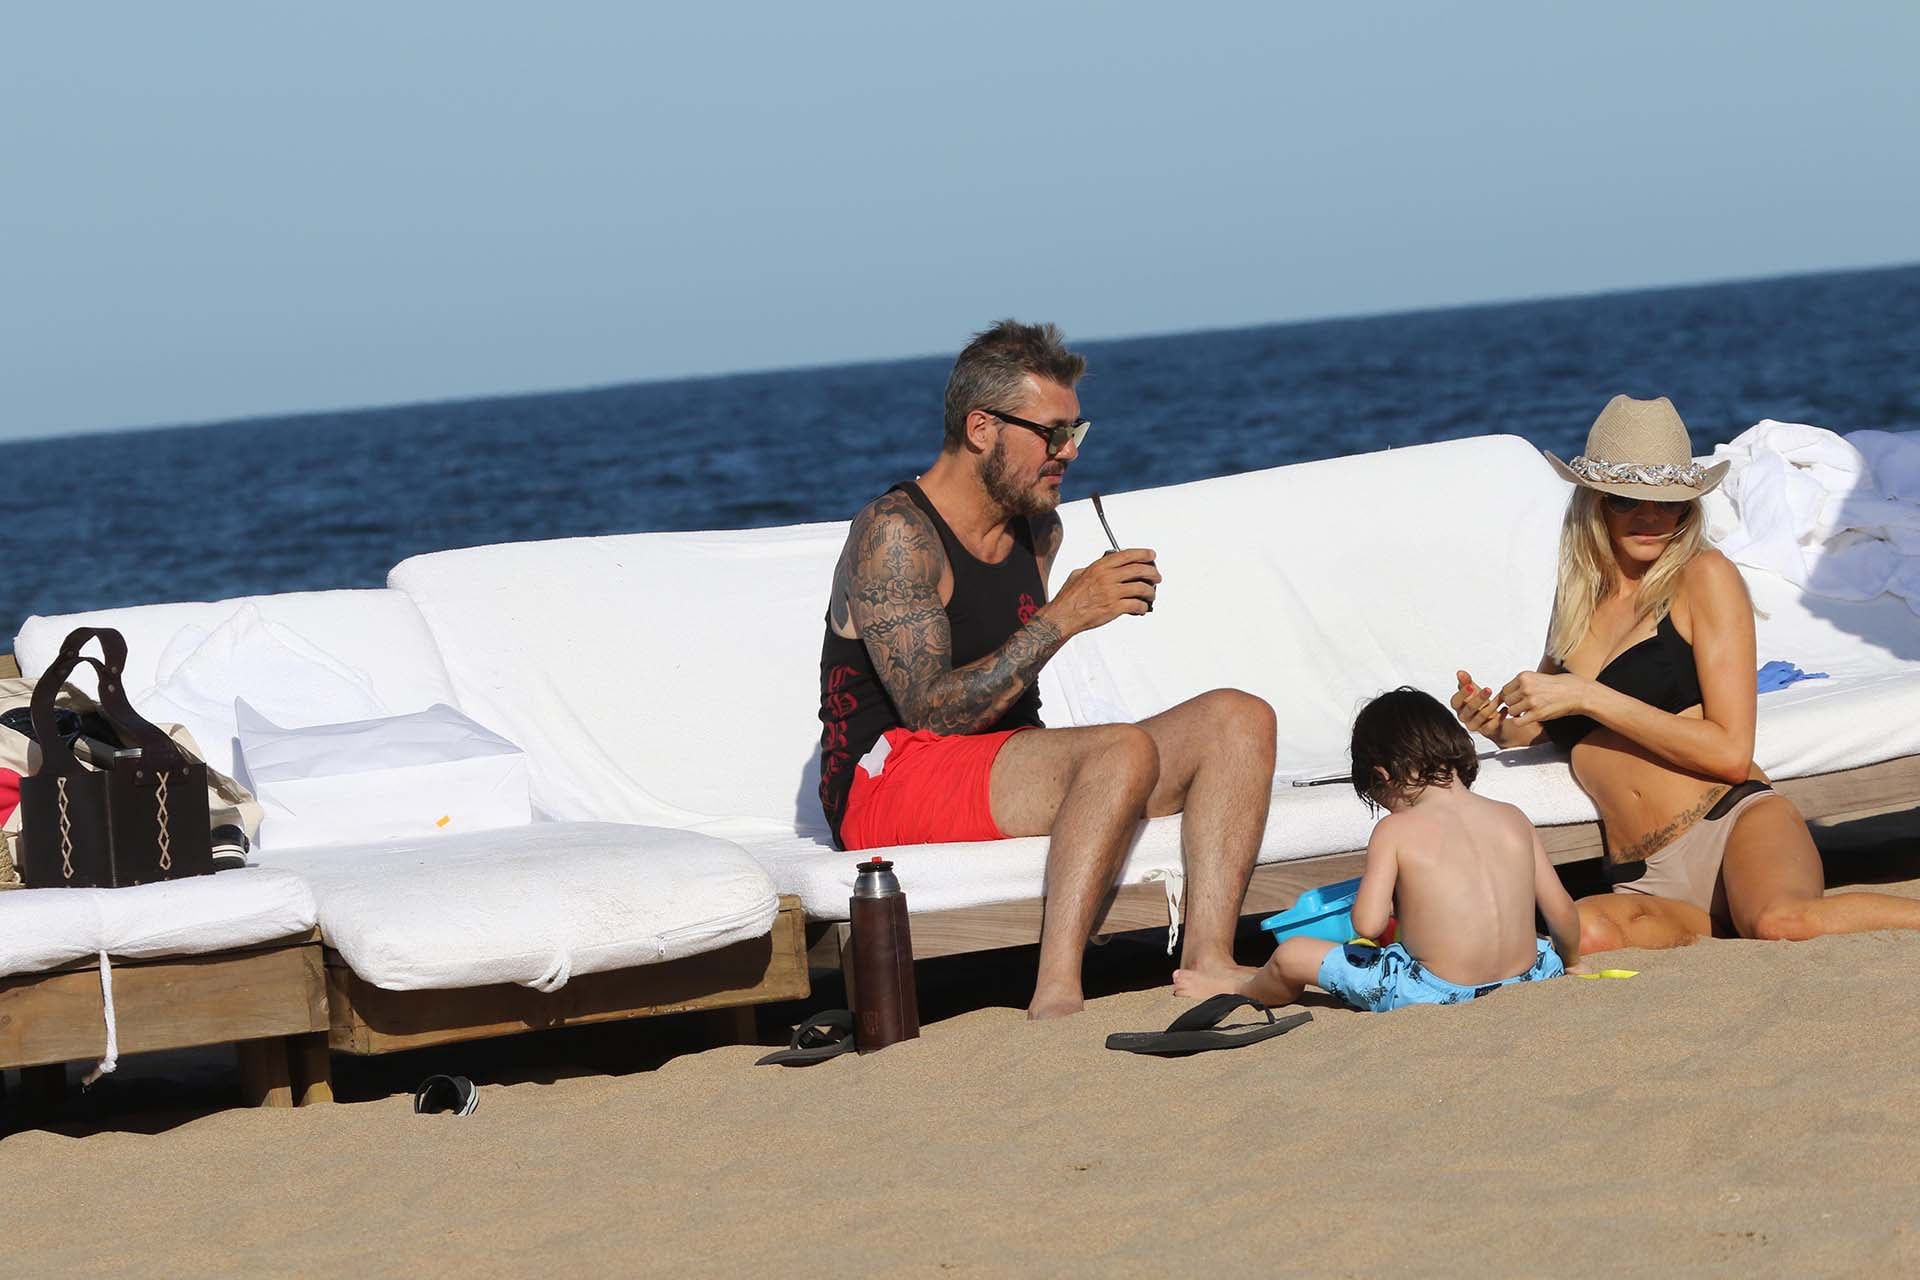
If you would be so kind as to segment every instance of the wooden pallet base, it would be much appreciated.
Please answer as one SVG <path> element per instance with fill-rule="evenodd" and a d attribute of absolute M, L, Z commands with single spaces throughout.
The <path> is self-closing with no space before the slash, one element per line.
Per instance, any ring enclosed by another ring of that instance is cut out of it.
<path fill-rule="evenodd" d="M 333 1051 L 369 1055 L 564 1026 L 590 1024 L 690 1011 L 738 1009 L 771 1001 L 803 998 L 811 993 L 804 947 L 804 916 L 798 898 L 785 896 L 770 935 L 686 959 L 573 978 L 557 992 L 544 993 L 513 984 L 447 990 L 389 991 L 360 979 L 331 949 L 326 953 L 326 982 L 330 1019 L 328 1042 Z M 729 1017 L 727 1026 L 738 1028 L 742 1020 Z"/>
<path fill-rule="evenodd" d="M 323 961 L 316 931 L 274 944 L 197 956 L 111 962 L 119 1053 L 128 1054 L 229 1043 L 238 1045 L 244 1093 L 253 1105 L 284 1105 L 332 1098 L 325 1059 L 311 1057 L 313 1037 L 327 1028 Z M 102 994 L 98 964 L 84 961 L 48 973 L 0 978 L 0 1066 L 22 1068 L 23 1085 L 42 1100 L 56 1103 L 64 1088 L 66 1062 L 97 1060 L 104 1048 Z"/>

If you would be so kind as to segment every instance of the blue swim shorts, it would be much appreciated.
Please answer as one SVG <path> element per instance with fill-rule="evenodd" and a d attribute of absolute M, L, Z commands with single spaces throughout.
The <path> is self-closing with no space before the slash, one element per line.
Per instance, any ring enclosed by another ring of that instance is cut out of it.
<path fill-rule="evenodd" d="M 1534 963 L 1524 972 L 1504 980 L 1475 987 L 1458 985 L 1429 972 L 1398 943 L 1382 948 L 1353 942 L 1330 950 L 1319 969 L 1315 984 L 1356 1009 L 1381 1013 L 1415 1004 L 1453 1004 L 1465 1002 L 1512 984 L 1562 976 L 1565 967 L 1548 939 L 1540 938 Z"/>

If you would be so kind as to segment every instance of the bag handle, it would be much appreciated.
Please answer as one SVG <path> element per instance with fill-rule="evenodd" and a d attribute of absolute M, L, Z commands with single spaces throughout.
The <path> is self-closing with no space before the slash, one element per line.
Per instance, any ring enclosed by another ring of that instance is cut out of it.
<path fill-rule="evenodd" d="M 115 629 L 82 627 L 72 630 L 61 644 L 60 657 L 80 656 L 86 644 L 90 641 L 98 640 L 107 666 L 117 675 L 124 672 L 127 655 L 127 647 L 123 635 Z"/>
<path fill-rule="evenodd" d="M 122 686 L 127 647 L 123 635 L 110 628 L 77 628 L 64 640 L 58 657 L 38 679 L 30 706 L 34 737 L 43 755 L 43 771 L 58 775 L 74 775 L 83 771 L 64 737 L 57 730 L 54 713 L 58 692 L 79 664 L 92 665 L 98 675 L 99 709 L 116 730 L 143 750 L 143 763 L 158 772 L 183 767 L 187 760 L 174 742 L 134 710 Z M 98 640 L 105 662 L 80 652 L 88 642 Z"/>

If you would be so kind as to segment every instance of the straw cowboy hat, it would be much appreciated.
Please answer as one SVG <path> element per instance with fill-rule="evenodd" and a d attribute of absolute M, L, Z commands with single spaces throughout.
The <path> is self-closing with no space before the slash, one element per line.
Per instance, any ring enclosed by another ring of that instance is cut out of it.
<path fill-rule="evenodd" d="M 1644 401 L 1617 394 L 1600 413 L 1590 430 L 1584 453 L 1565 464 L 1550 452 L 1544 454 L 1559 476 L 1577 485 L 1620 496 L 1661 501 L 1682 501 L 1698 498 L 1718 486 L 1732 464 L 1730 460 L 1703 467 L 1693 460 L 1686 426 L 1667 397 Z"/>

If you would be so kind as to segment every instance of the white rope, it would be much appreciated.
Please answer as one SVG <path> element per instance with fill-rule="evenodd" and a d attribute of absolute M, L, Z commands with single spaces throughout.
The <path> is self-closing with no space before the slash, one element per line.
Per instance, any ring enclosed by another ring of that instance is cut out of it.
<path fill-rule="evenodd" d="M 557 954 L 545 972 L 540 976 L 524 984 L 537 991 L 544 993 L 551 993 L 560 989 L 566 985 L 571 975 L 571 957 L 569 952 L 563 950 Z"/>
<path fill-rule="evenodd" d="M 99 963 L 106 1034 L 105 1056 L 82 1080 L 83 1087 L 90 1087 L 102 1077 L 115 1071 L 117 1067 L 117 1025 L 112 988 L 110 960 L 105 950 L 99 952 Z"/>
<path fill-rule="evenodd" d="M 1157 868 L 1147 872 L 1143 878 L 1145 882 L 1161 881 L 1165 889 L 1168 904 L 1169 928 L 1167 954 L 1171 956 L 1175 954 L 1183 918 L 1184 870 L 1176 868 Z"/>

